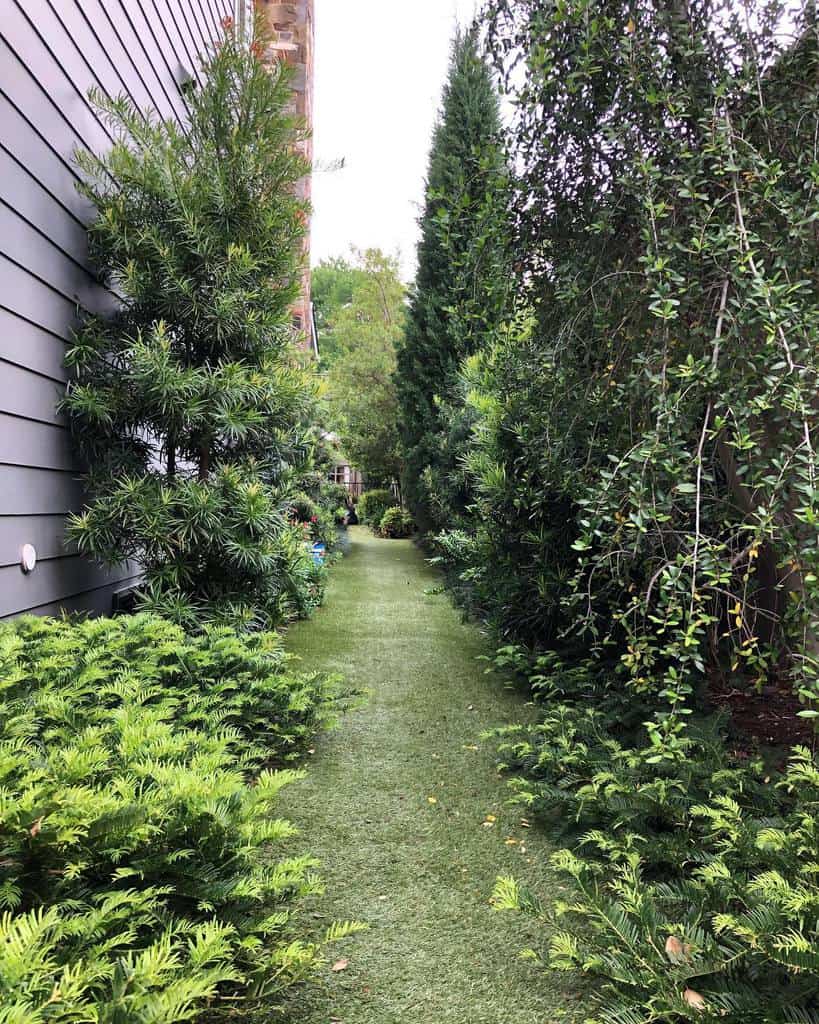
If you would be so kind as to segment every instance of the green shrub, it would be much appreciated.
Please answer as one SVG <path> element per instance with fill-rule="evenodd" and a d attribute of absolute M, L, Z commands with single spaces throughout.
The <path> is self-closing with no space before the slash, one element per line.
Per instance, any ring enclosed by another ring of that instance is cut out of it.
<path fill-rule="evenodd" d="M 109 125 L 114 144 L 104 155 L 77 153 L 82 193 L 93 207 L 88 245 L 98 273 L 119 297 L 115 313 L 84 319 L 66 356 L 72 380 L 62 403 L 88 473 L 86 511 L 69 519 L 69 533 L 82 552 L 109 566 L 133 558 L 143 570 L 148 596 L 145 606 L 188 625 L 210 620 L 270 629 L 288 618 L 286 485 L 300 474 L 310 445 L 315 383 L 311 369 L 297 367 L 292 357 L 291 306 L 299 287 L 306 205 L 293 186 L 308 169 L 296 147 L 302 132 L 290 112 L 292 71 L 283 63 L 266 64 L 260 58 L 269 41 L 263 31 L 252 46 L 228 24 L 223 37 L 203 57 L 201 86 L 188 94 L 186 128 L 136 108 L 127 97 L 93 94 L 97 117 Z"/>
<path fill-rule="evenodd" d="M 554 866 L 572 879 L 573 895 L 555 907 L 562 927 L 552 939 L 548 956 L 552 967 L 593 976 L 602 1006 L 595 1018 L 604 1024 L 648 1024 L 653 1021 L 718 1020 L 733 1024 L 781 1024 L 815 1020 L 819 1011 L 819 881 L 815 860 L 819 831 L 819 764 L 809 751 L 798 748 L 778 784 L 759 760 L 730 756 L 719 733 L 691 726 L 672 756 L 644 735 L 639 745 L 628 746 L 613 738 L 616 716 L 578 703 L 550 704 L 539 726 L 505 731 L 503 754 L 507 768 L 522 774 L 513 783 L 517 800 L 572 844 L 554 857 Z M 499 879 L 494 896 L 495 907 L 543 912 L 534 894 L 521 892 L 512 878 Z"/>
<path fill-rule="evenodd" d="M 293 521 L 301 527 L 303 540 L 310 543 L 320 542 L 325 544 L 328 549 L 333 547 L 337 539 L 335 508 L 328 508 L 303 493 L 297 493 L 291 500 L 291 516 Z"/>
<path fill-rule="evenodd" d="M 415 526 L 412 514 L 398 506 L 392 506 L 385 511 L 379 523 L 377 532 L 382 537 L 394 539 L 406 538 L 412 536 Z"/>
<path fill-rule="evenodd" d="M 346 508 L 350 496 L 347 489 L 344 485 L 335 483 L 330 481 L 323 481 L 318 500 L 321 505 L 327 509 L 334 509 L 340 507 Z"/>
<path fill-rule="evenodd" d="M 275 817 L 276 794 L 298 773 L 264 768 L 266 762 L 289 762 L 314 729 L 328 721 L 337 695 L 321 677 L 293 674 L 275 636 L 239 636 L 222 627 L 188 638 L 176 625 L 143 615 L 80 623 L 26 618 L 0 627 L 0 904 L 7 911 L 1 919 L 0 980 L 3 992 L 2 1021 L 187 1021 L 216 991 L 273 992 L 307 975 L 319 954 L 316 945 L 300 939 L 293 915 L 300 899 L 318 889 L 314 860 L 306 855 L 276 856 L 276 848 L 295 834 L 293 826 Z"/>
<path fill-rule="evenodd" d="M 316 732 L 333 724 L 335 708 L 341 699 L 338 679 L 295 671 L 277 633 L 238 634 L 227 626 L 206 627 L 201 634 L 187 635 L 178 625 L 146 614 L 80 622 L 24 617 L 0 629 L 0 635 L 7 644 L 13 636 L 18 683 L 44 698 L 55 689 L 79 708 L 97 701 L 117 703 L 123 678 L 137 677 L 143 692 L 174 711 L 174 720 L 186 727 L 211 733 L 227 729 L 240 740 L 245 763 L 287 762 L 301 754 Z"/>
<path fill-rule="evenodd" d="M 377 528 L 386 510 L 394 505 L 394 498 L 390 490 L 384 489 L 378 489 L 363 492 L 357 505 L 357 513 L 361 523 Z"/>

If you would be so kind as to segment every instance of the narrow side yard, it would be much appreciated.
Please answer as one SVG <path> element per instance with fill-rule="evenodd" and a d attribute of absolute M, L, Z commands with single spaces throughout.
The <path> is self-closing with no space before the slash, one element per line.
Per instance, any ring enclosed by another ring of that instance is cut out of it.
<path fill-rule="evenodd" d="M 371 930 L 347 943 L 338 955 L 350 961 L 343 970 L 327 971 L 326 983 L 299 1018 L 300 1024 L 464 1024 L 542 1024 L 583 1019 L 580 997 L 518 953 L 530 944 L 543 949 L 543 938 L 523 916 L 496 913 L 487 905 L 497 874 L 509 873 L 535 885 L 541 896 L 555 895 L 560 884 L 545 868 L 550 850 L 544 837 L 522 825 L 522 815 L 506 806 L 507 789 L 495 772 L 491 751 L 478 745 L 481 730 L 526 716 L 523 699 L 484 674 L 476 657 L 484 650 L 478 629 L 464 623 L 445 595 L 430 593 L 439 580 L 410 542 L 378 540 L 361 528 L 353 528 L 351 552 L 334 572 L 326 604 L 310 622 L 292 628 L 288 647 L 303 658 L 305 668 L 343 672 L 352 683 L 371 692 L 367 705 L 346 718 L 338 731 L 319 740 L 308 779 L 287 789 L 281 811 L 303 827 L 302 845 L 320 857 L 328 894 L 313 906 L 322 926 L 334 919 L 366 920 Z"/>

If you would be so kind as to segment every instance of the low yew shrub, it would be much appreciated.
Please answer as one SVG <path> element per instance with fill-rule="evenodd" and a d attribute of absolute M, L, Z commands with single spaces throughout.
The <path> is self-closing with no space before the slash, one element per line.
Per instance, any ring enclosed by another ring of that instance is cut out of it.
<path fill-rule="evenodd" d="M 498 879 L 493 901 L 497 909 L 518 909 L 558 922 L 544 959 L 555 969 L 587 975 L 600 999 L 593 1020 L 602 1024 L 648 1024 L 655 1021 L 721 1021 L 730 1024 L 793 1024 L 819 1020 L 819 882 L 815 856 L 819 843 L 819 759 L 807 749 L 796 747 L 784 772 L 769 770 L 758 756 L 731 753 L 714 723 L 690 725 L 672 754 L 650 739 L 650 730 L 623 734 L 617 711 L 618 699 L 599 694 L 595 708 L 585 699 L 549 702 L 538 725 L 501 730 L 504 767 L 515 773 L 511 788 L 529 817 L 544 824 L 565 843 L 552 864 L 570 879 L 570 898 L 548 909 L 510 878 Z"/>
<path fill-rule="evenodd" d="M 277 850 L 296 830 L 275 815 L 277 795 L 299 772 L 277 766 L 292 760 L 316 729 L 328 723 L 338 699 L 335 682 L 293 672 L 276 638 L 268 634 L 244 636 L 219 628 L 191 637 L 164 620 L 144 615 L 79 623 L 28 618 L 0 626 L 0 968 L 1 1021 L 149 1021 L 170 1024 L 189 1019 L 222 995 L 270 994 L 308 975 L 320 948 L 302 938 L 294 914 L 301 899 L 319 887 L 313 857 Z"/>

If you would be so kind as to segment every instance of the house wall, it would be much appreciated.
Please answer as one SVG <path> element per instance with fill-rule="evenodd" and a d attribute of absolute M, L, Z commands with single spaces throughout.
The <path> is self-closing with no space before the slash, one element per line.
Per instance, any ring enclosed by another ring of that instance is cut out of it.
<path fill-rule="evenodd" d="M 124 93 L 142 108 L 152 108 L 165 118 L 185 119 L 187 106 L 179 85 L 199 73 L 197 57 L 219 37 L 222 18 L 233 13 L 234 0 L 3 0 L 0 21 L 0 619 L 25 611 L 50 614 L 63 609 L 109 612 L 113 592 L 135 577 L 136 567 L 127 565 L 109 574 L 79 556 L 64 544 L 65 515 L 82 507 L 80 471 L 65 424 L 54 408 L 66 380 L 63 358 L 79 308 L 95 311 L 111 309 L 115 297 L 98 284 L 88 263 L 84 228 L 91 211 L 77 193 L 72 154 L 77 147 L 101 151 L 111 144 L 111 134 L 90 106 L 86 92 L 94 86 L 111 95 Z M 27 577 L 20 569 L 21 548 L 32 543 L 40 561 Z"/>

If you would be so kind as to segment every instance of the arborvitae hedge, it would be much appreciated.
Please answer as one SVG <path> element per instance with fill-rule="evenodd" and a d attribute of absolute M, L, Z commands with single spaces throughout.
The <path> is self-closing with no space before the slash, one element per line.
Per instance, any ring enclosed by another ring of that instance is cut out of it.
<path fill-rule="evenodd" d="M 396 380 L 400 404 L 402 438 L 405 452 L 404 496 L 423 530 L 448 524 L 452 517 L 464 511 L 468 492 L 458 462 L 465 431 L 457 427 L 464 412 L 456 381 L 462 359 L 483 346 L 503 316 L 509 285 L 506 222 L 507 182 L 501 138 L 498 94 L 480 52 L 477 29 L 457 34 L 430 157 L 418 255 L 418 269 L 412 293 L 404 339 L 399 347 Z"/>

